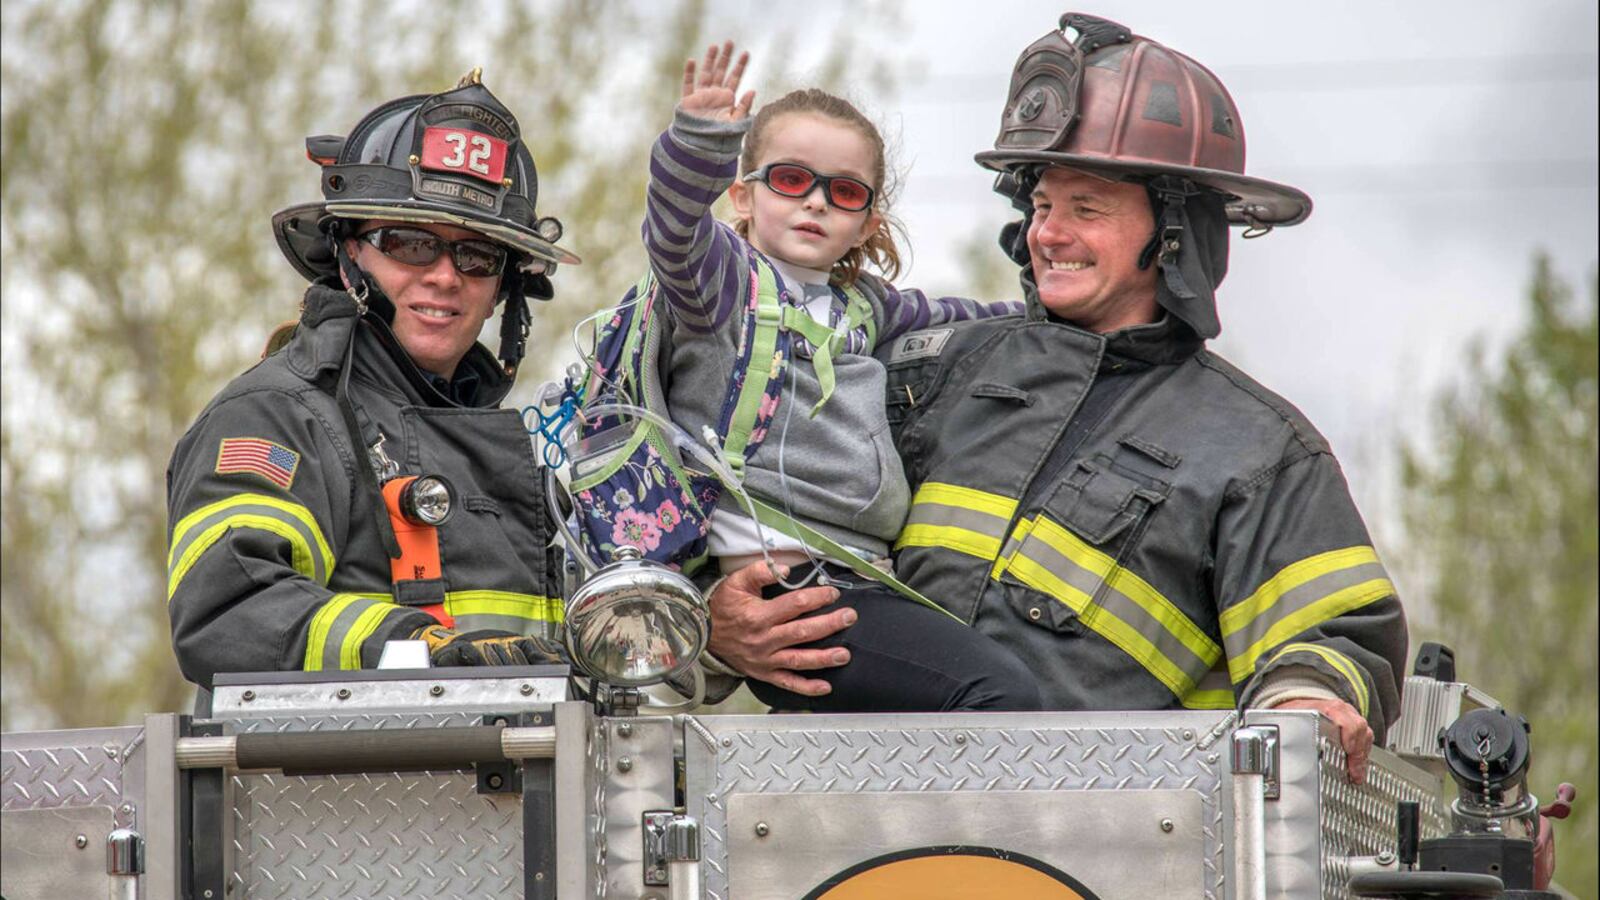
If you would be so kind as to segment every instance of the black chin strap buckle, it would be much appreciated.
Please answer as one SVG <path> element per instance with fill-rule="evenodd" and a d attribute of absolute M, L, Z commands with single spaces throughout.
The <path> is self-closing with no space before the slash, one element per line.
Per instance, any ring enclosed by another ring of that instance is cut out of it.
<path fill-rule="evenodd" d="M 1187 178 L 1165 175 L 1152 180 L 1150 186 L 1160 199 L 1162 203 L 1156 247 L 1161 265 L 1165 267 L 1176 266 L 1183 247 L 1184 219 L 1183 211 L 1188 199 L 1199 194 L 1201 190 Z"/>

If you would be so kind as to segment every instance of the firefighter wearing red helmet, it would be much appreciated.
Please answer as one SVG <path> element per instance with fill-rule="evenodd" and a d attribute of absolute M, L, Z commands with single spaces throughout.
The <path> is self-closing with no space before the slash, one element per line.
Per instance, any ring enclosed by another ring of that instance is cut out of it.
<path fill-rule="evenodd" d="M 892 401 L 904 404 L 899 438 L 917 492 L 897 560 L 905 579 L 1016 652 L 1039 676 L 1048 707 L 1137 709 L 1305 706 L 1321 710 L 1339 726 L 1357 778 L 1372 742 L 1397 716 L 1407 636 L 1403 611 L 1327 443 L 1298 410 L 1204 347 L 1221 330 L 1213 294 L 1226 272 L 1230 223 L 1262 231 L 1304 221 L 1312 205 L 1300 190 L 1245 175 L 1245 136 L 1239 111 L 1217 77 L 1185 55 L 1103 19 L 1070 13 L 1018 58 L 995 149 L 977 155 L 1023 216 L 1003 231 L 1002 244 L 1021 269 L 1029 310 L 1022 320 L 953 329 L 934 355 L 888 347 Z"/>
<path fill-rule="evenodd" d="M 995 149 L 977 155 L 1023 216 L 1002 231 L 1002 246 L 1021 267 L 1026 315 L 912 332 L 878 350 L 889 371 L 890 418 L 915 491 L 912 510 L 897 543 L 896 571 L 905 581 L 1016 653 L 1037 676 L 1046 707 L 1064 709 L 1157 709 L 1310 706 L 1334 719 L 1358 779 L 1371 745 L 1400 714 L 1398 684 L 1408 642 L 1402 608 L 1325 439 L 1290 405 L 1205 348 L 1220 329 L 1213 293 L 1226 272 L 1230 223 L 1263 231 L 1304 221 L 1312 206 L 1303 192 L 1244 174 L 1245 140 L 1240 114 L 1220 81 L 1193 59 L 1107 20 L 1069 13 L 1018 58 Z M 714 627 L 755 656 L 778 653 L 787 668 L 810 668 L 813 660 L 773 639 L 786 622 L 743 631 L 734 596 L 713 595 Z"/>
<path fill-rule="evenodd" d="M 435 665 L 561 662 L 553 631 L 560 618 L 560 567 L 531 445 L 516 412 L 500 409 L 523 353 L 530 299 L 549 299 L 554 266 L 579 260 L 556 245 L 560 223 L 536 214 L 537 174 L 515 119 L 473 71 L 452 91 L 393 99 L 367 114 L 347 136 L 309 137 L 306 154 L 320 166 L 323 199 L 282 210 L 272 220 L 279 245 L 295 269 L 311 281 L 298 322 L 276 334 L 263 361 L 222 389 L 179 442 L 169 467 L 169 606 L 176 654 L 185 677 L 205 687 L 221 671 L 350 669 L 375 666 L 386 640 L 426 639 Z M 495 308 L 501 309 L 499 360 L 476 340 Z"/>

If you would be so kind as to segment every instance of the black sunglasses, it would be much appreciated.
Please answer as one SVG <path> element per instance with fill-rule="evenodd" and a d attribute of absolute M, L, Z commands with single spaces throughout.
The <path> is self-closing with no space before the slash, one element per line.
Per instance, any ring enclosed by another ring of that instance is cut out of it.
<path fill-rule="evenodd" d="M 369 243 L 386 256 L 402 263 L 414 266 L 427 266 L 432 264 L 448 249 L 455 267 L 461 275 L 471 277 L 491 277 L 501 274 L 507 259 L 506 249 L 492 242 L 480 239 L 449 241 L 424 229 L 402 226 L 384 226 L 359 234 L 356 239 Z"/>
<path fill-rule="evenodd" d="M 744 181 L 759 181 L 778 194 L 791 198 L 806 197 L 819 182 L 823 187 L 825 199 L 831 205 L 846 212 L 860 212 L 871 207 L 875 194 L 874 189 L 859 179 L 842 175 L 823 175 L 805 166 L 795 163 L 771 163 L 749 173 L 744 177 Z"/>

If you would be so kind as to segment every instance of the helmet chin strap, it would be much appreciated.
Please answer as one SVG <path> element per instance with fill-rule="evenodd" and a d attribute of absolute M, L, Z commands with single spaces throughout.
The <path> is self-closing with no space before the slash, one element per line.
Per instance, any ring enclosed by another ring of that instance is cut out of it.
<path fill-rule="evenodd" d="M 335 393 L 338 406 L 349 436 L 359 455 L 370 452 L 358 420 L 355 405 L 349 394 L 349 383 L 353 362 L 353 352 L 360 326 L 360 319 L 366 315 L 373 300 L 381 301 L 379 306 L 392 312 L 392 306 L 374 280 L 356 264 L 346 251 L 340 234 L 342 228 L 330 229 L 329 238 L 349 295 L 355 303 L 358 313 L 356 322 L 352 323 L 338 375 Z M 370 506 L 373 522 L 390 558 L 397 559 L 402 555 L 371 460 L 367 465 L 356 464 L 357 477 L 371 501 Z"/>

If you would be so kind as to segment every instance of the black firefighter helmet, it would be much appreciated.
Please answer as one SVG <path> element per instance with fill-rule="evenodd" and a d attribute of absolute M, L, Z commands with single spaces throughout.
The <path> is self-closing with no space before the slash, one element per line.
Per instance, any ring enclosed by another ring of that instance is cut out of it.
<path fill-rule="evenodd" d="M 519 125 L 510 111 L 481 82 L 481 69 L 474 69 L 449 91 L 404 97 L 382 104 L 360 120 L 347 136 L 322 135 L 306 138 L 306 155 L 321 166 L 322 201 L 294 205 L 274 214 L 272 224 L 278 244 L 295 269 L 310 281 L 338 275 L 337 240 L 348 236 L 349 223 L 370 219 L 450 225 L 474 230 L 508 248 L 512 256 L 502 280 L 501 300 L 508 300 L 501 355 L 511 369 L 521 357 L 521 339 L 526 330 L 526 299 L 549 299 L 553 292 L 548 276 L 558 264 L 579 264 L 579 257 L 555 245 L 563 233 L 559 220 L 536 213 L 537 175 L 534 160 L 521 139 Z"/>

